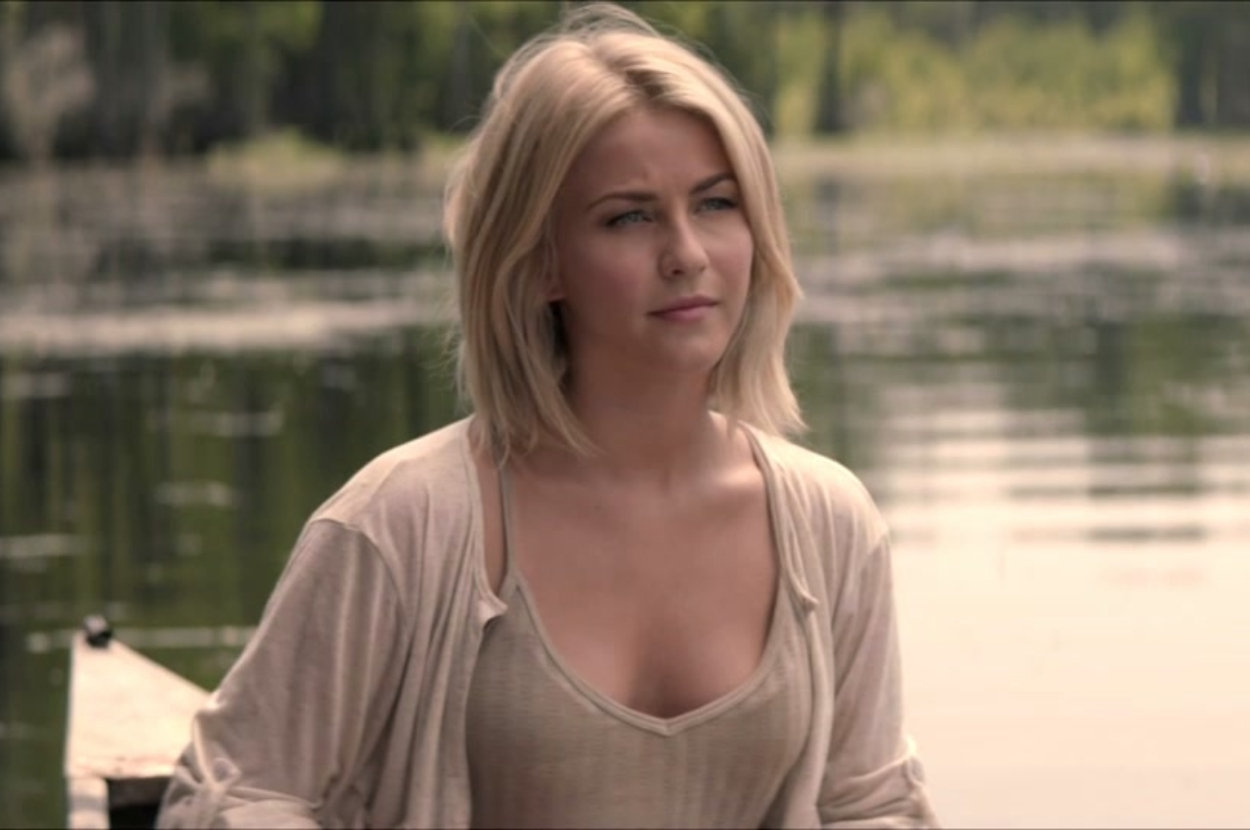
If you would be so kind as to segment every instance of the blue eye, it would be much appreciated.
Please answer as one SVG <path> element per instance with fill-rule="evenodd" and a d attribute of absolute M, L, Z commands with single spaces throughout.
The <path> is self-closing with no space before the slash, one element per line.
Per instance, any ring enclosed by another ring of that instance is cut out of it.
<path fill-rule="evenodd" d="M 643 211 L 639 210 L 634 210 L 611 218 L 607 223 L 608 227 L 617 227 L 635 223 L 644 219 Z"/>
<path fill-rule="evenodd" d="M 702 208 L 715 211 L 730 210 L 737 208 L 737 202 L 731 198 L 725 197 L 709 197 L 702 202 Z"/>

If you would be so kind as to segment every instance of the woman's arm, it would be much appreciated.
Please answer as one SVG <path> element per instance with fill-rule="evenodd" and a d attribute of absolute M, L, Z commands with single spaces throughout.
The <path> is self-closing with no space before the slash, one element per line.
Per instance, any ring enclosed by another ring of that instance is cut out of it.
<path fill-rule="evenodd" d="M 818 807 L 822 826 L 834 828 L 936 827 L 937 821 L 924 786 L 923 771 L 904 728 L 900 661 L 888 537 L 883 536 L 859 563 L 858 572 L 847 574 L 833 608 L 833 641 L 835 670 L 833 727 L 829 754 Z"/>
<path fill-rule="evenodd" d="M 192 741 L 179 760 L 164 799 L 158 823 L 160 827 L 314 827 L 363 819 L 370 786 L 361 776 L 369 755 L 379 738 L 403 677 L 408 629 L 391 568 L 363 533 L 324 518 L 307 525 L 269 602 L 256 634 L 192 725 Z"/>

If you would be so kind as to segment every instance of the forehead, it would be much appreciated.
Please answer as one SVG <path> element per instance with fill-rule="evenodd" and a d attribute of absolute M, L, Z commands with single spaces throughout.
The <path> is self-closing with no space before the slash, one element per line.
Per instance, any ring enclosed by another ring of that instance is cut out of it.
<path fill-rule="evenodd" d="M 640 108 L 625 113 L 612 121 L 590 140 L 577 157 L 569 171 L 562 189 L 571 195 L 592 196 L 597 192 L 627 185 L 660 188 L 667 186 L 682 187 L 719 172 L 733 172 L 718 132 L 705 118 L 674 108 Z"/>

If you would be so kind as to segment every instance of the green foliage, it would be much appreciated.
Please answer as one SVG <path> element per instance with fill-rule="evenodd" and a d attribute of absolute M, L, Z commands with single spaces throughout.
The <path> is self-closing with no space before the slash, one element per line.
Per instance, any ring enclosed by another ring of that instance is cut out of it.
<path fill-rule="evenodd" d="M 251 3 L 232 0 L 197 0 L 193 3 L 169 3 L 169 33 L 173 56 L 206 63 L 219 106 L 224 105 L 226 118 L 241 122 L 245 133 L 263 129 L 269 119 L 270 90 L 281 83 L 283 70 L 290 56 L 307 51 L 315 41 L 321 26 L 323 5 L 315 0 L 255 0 Z"/>
<path fill-rule="evenodd" d="M 1166 67 L 1163 43 L 1152 21 L 1141 12 L 1129 13 L 1099 37 L 1082 18 L 1070 18 L 1041 25 L 1013 16 L 996 17 L 970 38 L 965 49 L 947 47 L 920 29 L 899 29 L 884 8 L 868 8 L 849 20 L 843 59 L 852 123 L 861 128 L 909 131 L 1064 128 L 1106 130 L 1162 130 L 1170 127 L 1175 106 L 1175 85 Z"/>
<path fill-rule="evenodd" d="M 1250 49 L 1250 3 L 1077 0 L 982 0 L 855 2 L 620 0 L 728 71 L 771 134 L 785 138 L 842 130 L 917 133 L 1052 129 L 1166 131 L 1175 126 L 1250 125 Z M 127 155 L 150 151 L 198 151 L 290 126 L 319 141 L 353 151 L 418 150 L 434 134 L 462 134 L 472 126 L 499 67 L 518 46 L 553 23 L 570 3 L 563 0 L 432 0 L 408 3 L 379 0 L 160 0 L 41 4 L 0 0 L 0 65 L 9 67 L 26 46 L 54 27 L 83 33 L 85 61 L 97 94 L 81 111 L 43 118 L 40 134 L 54 155 Z M 0 127 L 0 153 L 18 155 L 24 146 L 20 108 L 9 104 Z"/>
<path fill-rule="evenodd" d="M 921 31 L 898 29 L 884 8 L 866 8 L 847 21 L 841 71 L 848 97 L 847 121 L 854 127 L 917 130 L 931 129 L 939 125 L 966 126 L 958 122 L 967 116 L 967 84 L 955 55 Z"/>
<path fill-rule="evenodd" d="M 254 139 L 235 144 L 220 145 L 211 151 L 207 160 L 208 172 L 214 180 L 241 186 L 288 190 L 314 188 L 323 185 L 326 180 L 341 172 L 344 166 L 343 154 L 335 149 L 314 142 L 293 129 L 288 128 L 266 133 Z"/>
<path fill-rule="evenodd" d="M 190 3 L 173 5 L 174 14 L 185 14 L 187 22 L 198 24 L 201 35 L 210 48 L 239 49 L 254 36 L 278 49 L 297 51 L 309 48 L 315 40 L 321 20 L 322 5 L 314 0 L 256 0 L 249 2 L 214 0 L 198 0 Z"/>
<path fill-rule="evenodd" d="M 1159 41 L 1150 22 L 1138 14 L 1122 20 L 1102 38 L 1096 38 L 1082 21 L 1071 19 L 1036 30 L 1008 17 L 988 25 L 970 49 L 967 76 L 986 82 L 971 95 L 974 116 L 982 125 L 1015 128 L 1054 127 L 1090 127 L 1102 129 L 1163 129 L 1170 126 L 1174 105 L 1174 90 L 1162 60 Z"/>
<path fill-rule="evenodd" d="M 782 20 L 778 32 L 778 87 L 772 107 L 777 137 L 810 135 L 815 132 L 818 101 L 825 61 L 835 59 L 830 52 L 830 32 L 823 24 L 819 9 L 804 9 L 800 13 Z"/>
<path fill-rule="evenodd" d="M 313 52 L 296 67 L 296 73 L 315 84 L 310 91 L 322 95 L 323 106 L 314 109 L 303 125 L 318 137 L 356 150 L 415 145 L 419 136 L 421 115 L 433 107 L 437 95 L 435 67 L 446 63 L 454 20 L 447 5 L 435 3 L 363 3 L 328 6 L 325 26 Z"/>

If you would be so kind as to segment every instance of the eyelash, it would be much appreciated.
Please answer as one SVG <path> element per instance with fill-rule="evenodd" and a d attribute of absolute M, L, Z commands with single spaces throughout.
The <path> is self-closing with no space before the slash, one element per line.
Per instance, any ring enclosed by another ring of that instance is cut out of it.
<path fill-rule="evenodd" d="M 708 197 L 702 201 L 700 207 L 705 207 L 711 204 L 714 211 L 732 210 L 737 208 L 738 204 L 734 198 L 722 197 Z M 634 217 L 642 218 L 644 213 L 640 208 L 613 217 L 606 222 L 607 226 L 611 228 L 621 227 L 631 223 L 630 219 Z"/>

